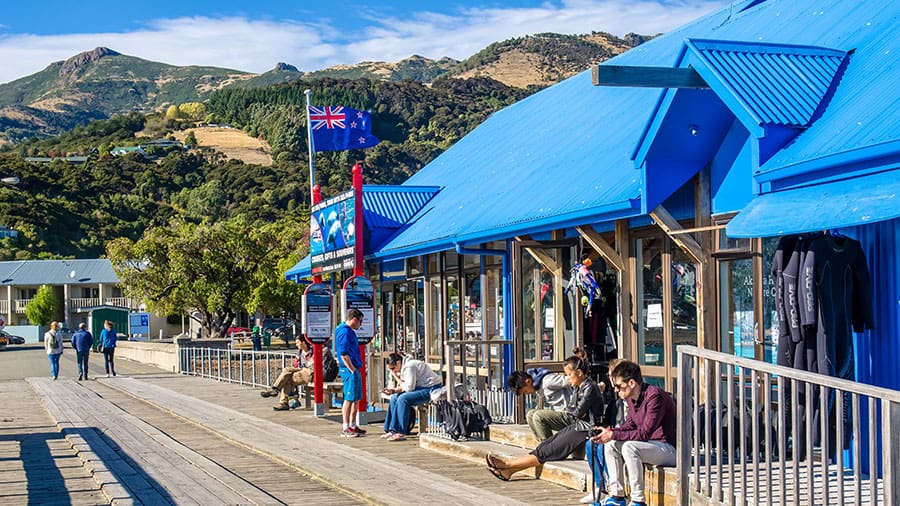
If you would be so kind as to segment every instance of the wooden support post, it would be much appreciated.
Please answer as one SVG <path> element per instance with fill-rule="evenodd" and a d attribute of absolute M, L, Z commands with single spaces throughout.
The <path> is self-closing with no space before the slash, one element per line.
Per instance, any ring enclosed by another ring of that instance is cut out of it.
<path fill-rule="evenodd" d="M 625 270 L 625 266 L 621 256 L 589 225 L 584 226 L 576 226 L 575 228 L 584 239 L 609 263 L 618 271 L 621 272 Z"/>
<path fill-rule="evenodd" d="M 634 329 L 636 328 L 636 317 L 632 303 L 635 291 L 635 278 L 634 273 L 636 268 L 631 250 L 629 221 L 625 219 L 615 221 L 615 245 L 617 253 L 623 261 L 623 269 L 620 273 L 618 283 L 618 308 L 620 319 L 619 331 L 620 335 L 620 357 L 632 357 Z"/>

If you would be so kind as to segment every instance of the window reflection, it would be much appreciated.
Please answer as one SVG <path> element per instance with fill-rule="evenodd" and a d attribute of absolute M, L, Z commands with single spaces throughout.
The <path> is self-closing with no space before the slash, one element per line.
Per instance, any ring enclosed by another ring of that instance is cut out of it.
<path fill-rule="evenodd" d="M 663 291 L 664 281 L 663 262 L 664 240 L 659 237 L 636 239 L 636 255 L 637 265 L 641 266 L 638 273 L 637 287 L 638 291 L 637 298 L 640 302 L 640 318 L 641 324 L 638 330 L 638 360 L 641 365 L 663 366 L 665 361 L 664 334 Z"/>

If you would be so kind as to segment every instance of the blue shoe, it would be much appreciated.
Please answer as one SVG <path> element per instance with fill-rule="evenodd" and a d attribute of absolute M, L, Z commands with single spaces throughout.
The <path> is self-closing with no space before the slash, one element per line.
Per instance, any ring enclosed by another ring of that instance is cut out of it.
<path fill-rule="evenodd" d="M 642 502 L 632 502 L 631 505 L 634 506 L 646 506 L 646 503 Z"/>
<path fill-rule="evenodd" d="M 600 506 L 628 506 L 625 498 L 608 497 L 600 502 Z"/>

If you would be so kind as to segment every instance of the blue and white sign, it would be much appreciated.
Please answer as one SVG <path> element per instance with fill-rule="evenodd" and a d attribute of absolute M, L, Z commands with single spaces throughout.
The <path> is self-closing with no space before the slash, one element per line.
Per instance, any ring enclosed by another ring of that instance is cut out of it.
<path fill-rule="evenodd" d="M 129 334 L 133 335 L 137 334 L 150 336 L 150 314 L 147 312 L 131 312 L 129 315 Z"/>

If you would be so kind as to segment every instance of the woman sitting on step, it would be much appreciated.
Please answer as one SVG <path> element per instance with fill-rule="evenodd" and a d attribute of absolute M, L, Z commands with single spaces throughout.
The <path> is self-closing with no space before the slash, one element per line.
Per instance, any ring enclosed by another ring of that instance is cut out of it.
<path fill-rule="evenodd" d="M 486 460 L 489 471 L 499 479 L 507 482 L 514 473 L 552 461 L 564 460 L 575 451 L 584 445 L 594 427 L 601 425 L 604 408 L 604 404 L 598 384 L 589 375 L 589 363 L 583 358 L 574 354 L 564 362 L 564 371 L 568 380 L 573 387 L 574 392 L 567 410 L 572 416 L 573 422 L 538 445 L 530 454 L 513 459 L 504 459 L 488 454 Z"/>

